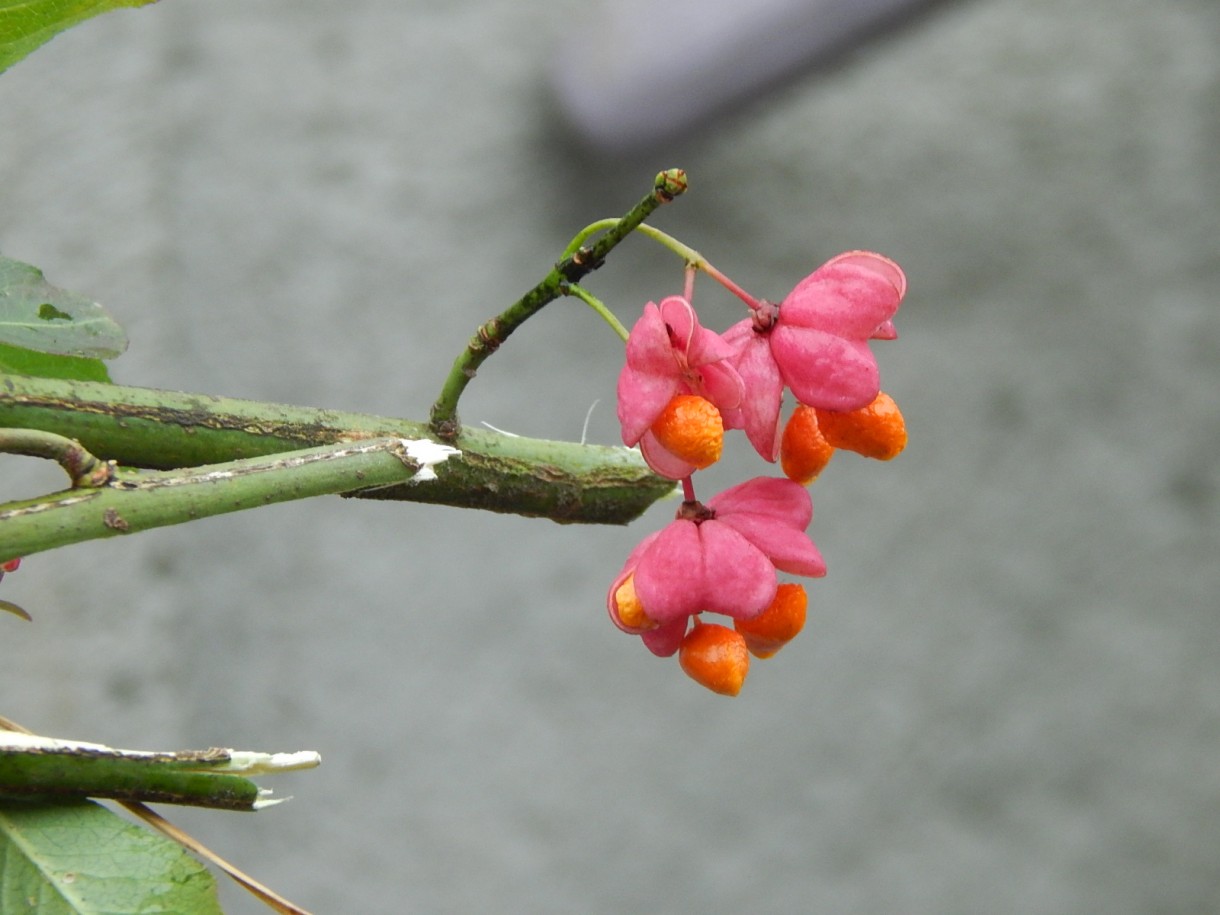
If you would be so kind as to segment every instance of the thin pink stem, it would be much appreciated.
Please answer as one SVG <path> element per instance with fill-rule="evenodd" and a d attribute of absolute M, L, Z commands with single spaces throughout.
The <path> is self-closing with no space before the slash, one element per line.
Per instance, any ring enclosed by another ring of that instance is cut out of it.
<path fill-rule="evenodd" d="M 707 261 L 703 261 L 698 266 L 711 277 L 740 299 L 752 310 L 756 311 L 761 307 L 761 303 Z"/>
<path fill-rule="evenodd" d="M 695 502 L 696 500 L 693 482 L 693 474 L 681 480 L 683 491 L 683 497 L 685 502 Z"/>

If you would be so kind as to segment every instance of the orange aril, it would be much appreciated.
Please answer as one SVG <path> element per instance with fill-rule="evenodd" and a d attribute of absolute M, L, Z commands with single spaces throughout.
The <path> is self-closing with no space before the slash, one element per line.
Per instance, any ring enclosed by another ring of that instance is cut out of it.
<path fill-rule="evenodd" d="M 721 456 L 724 433 L 723 421 L 720 412 L 710 401 L 693 394 L 680 394 L 673 398 L 654 422 L 650 428 L 659 443 L 672 454 L 699 469 L 704 469 L 717 461 Z"/>
<path fill-rule="evenodd" d="M 817 419 L 821 433 L 832 447 L 849 450 L 874 459 L 889 460 L 898 455 L 906 446 L 907 436 L 904 419 L 895 402 L 888 394 L 881 391 L 869 405 L 856 410 L 841 412 L 817 410 Z"/>
<path fill-rule="evenodd" d="M 784 429 L 781 441 L 780 456 L 781 467 L 786 477 L 804 485 L 811 483 L 824 469 L 833 455 L 834 447 L 828 443 L 819 428 L 817 412 L 812 408 L 799 403 Z"/>
<path fill-rule="evenodd" d="M 619 622 L 623 625 L 634 630 L 649 630 L 657 627 L 658 623 L 646 615 L 634 587 L 634 574 L 628 576 L 616 590 L 614 596 L 614 603 Z"/>
<path fill-rule="evenodd" d="M 749 656 L 744 637 L 734 630 L 722 625 L 697 623 L 684 637 L 679 652 L 679 662 L 684 672 L 696 682 L 721 695 L 736 696 L 741 690 L 749 670 Z"/>
<path fill-rule="evenodd" d="M 803 586 L 795 583 L 780 583 L 773 601 L 760 615 L 748 620 L 734 620 L 734 627 L 743 637 L 747 648 L 751 654 L 763 659 L 771 657 L 800 632 L 806 622 L 807 596 Z"/>

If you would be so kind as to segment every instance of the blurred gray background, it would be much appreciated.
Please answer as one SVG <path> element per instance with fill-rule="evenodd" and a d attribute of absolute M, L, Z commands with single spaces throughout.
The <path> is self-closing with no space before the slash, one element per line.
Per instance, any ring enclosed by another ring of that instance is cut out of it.
<path fill-rule="evenodd" d="M 756 294 L 776 298 L 835 252 L 865 246 L 897 258 L 911 278 L 896 341 L 875 347 L 912 432 L 909 450 L 889 466 L 839 455 L 815 486 L 813 535 L 829 561 L 804 634 L 773 661 L 758 663 L 738 700 L 712 696 L 608 624 L 603 591 L 633 543 L 671 517 L 671 504 L 626 529 L 566 528 L 543 521 L 402 504 L 315 500 L 34 556 L 1 587 L 36 620 L 0 619 L 0 712 L 42 732 L 135 747 L 317 748 L 323 767 L 271 785 L 294 801 L 259 815 L 167 811 L 221 853 L 315 912 L 1196 913 L 1220 911 L 1220 152 L 1220 8 L 1211 0 L 967 0 L 938 4 L 690 131 L 636 151 L 601 155 L 572 137 L 548 83 L 557 48 L 599 37 L 581 22 L 585 3 L 170 0 L 106 16 L 61 36 L 0 78 L 0 249 L 108 305 L 134 341 L 112 370 L 117 382 L 422 418 L 468 333 L 539 278 L 576 229 L 633 204 L 662 166 L 686 167 L 692 192 L 654 217 Z M 612 334 L 575 300 L 553 304 L 483 368 L 462 415 L 522 434 L 577 439 L 592 403 L 591 441 L 617 442 L 612 399 L 621 353 Z M 679 263 L 636 238 L 587 284 L 629 322 L 645 301 L 680 289 Z M 0 497 L 59 486 L 59 471 L 5 457 Z M 725 328 L 741 308 L 704 279 L 696 296 L 707 324 Z M 704 493 L 758 470 L 740 439 Z M 263 911 L 237 890 L 224 889 L 232 912 Z"/>

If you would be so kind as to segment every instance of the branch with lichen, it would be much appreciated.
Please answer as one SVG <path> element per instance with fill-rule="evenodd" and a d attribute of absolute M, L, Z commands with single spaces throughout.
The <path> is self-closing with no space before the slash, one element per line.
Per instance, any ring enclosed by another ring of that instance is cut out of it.
<path fill-rule="evenodd" d="M 377 416 L 96 383 L 0 375 L 0 430 L 34 430 L 74 444 L 113 470 L 106 481 L 0 506 L 0 561 L 84 540 L 115 536 L 271 503 L 328 494 L 432 503 L 549 518 L 562 523 L 625 524 L 672 490 L 672 483 L 653 475 L 634 450 L 541 440 L 466 429 L 451 446 L 442 446 L 422 423 Z M 412 448 L 414 442 L 457 451 L 434 468 L 435 479 L 420 479 L 429 451 Z"/>

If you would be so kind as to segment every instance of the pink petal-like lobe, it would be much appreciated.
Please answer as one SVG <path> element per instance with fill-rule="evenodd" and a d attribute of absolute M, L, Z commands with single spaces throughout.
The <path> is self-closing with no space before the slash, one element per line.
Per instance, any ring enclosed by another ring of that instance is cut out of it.
<path fill-rule="evenodd" d="M 788 479 L 759 477 L 745 482 L 723 492 L 709 501 L 708 506 L 716 512 L 716 520 L 738 532 L 767 558 L 780 571 L 815 577 L 825 575 L 826 567 L 820 553 L 805 532 L 812 519 L 812 502 L 807 488 Z"/>
<path fill-rule="evenodd" d="M 774 599 L 777 583 L 774 566 L 764 554 L 733 528 L 716 520 L 703 522 L 699 527 L 704 546 L 704 571 L 705 603 L 708 611 L 740 618 L 751 618 L 762 612 Z"/>
<path fill-rule="evenodd" d="M 689 624 L 689 618 L 684 617 L 640 634 L 643 644 L 654 654 L 660 657 L 670 657 L 679 650 Z"/>
<path fill-rule="evenodd" d="M 905 291 L 906 281 L 902 271 L 891 260 L 869 252 L 848 252 L 832 259 L 800 282 L 780 305 L 779 319 L 780 323 L 819 329 L 855 339 L 867 339 L 880 324 L 891 319 L 898 309 Z"/>
<path fill-rule="evenodd" d="M 804 530 L 812 519 L 812 502 L 808 489 L 786 478 L 756 477 L 725 490 L 708 501 L 707 506 L 714 510 L 718 518 L 735 513 L 748 513 L 763 516 L 795 529 Z"/>
<path fill-rule="evenodd" d="M 671 296 L 662 300 L 658 308 L 659 314 L 664 324 L 673 349 L 685 355 L 689 351 L 692 338 L 699 327 L 698 319 L 691 304 L 685 299 L 679 296 Z"/>
<path fill-rule="evenodd" d="M 678 519 L 665 528 L 640 561 L 635 571 L 635 591 L 649 617 L 661 623 L 703 612 L 714 612 L 734 616 L 753 616 L 766 607 L 774 597 L 776 583 L 775 568 L 762 553 L 732 528 L 712 520 L 697 523 Z"/>
<path fill-rule="evenodd" d="M 672 480 L 681 480 L 689 476 L 697 470 L 696 466 L 676 456 L 662 445 L 651 431 L 646 431 L 638 442 L 641 453 L 649 467 L 657 474 Z"/>
<path fill-rule="evenodd" d="M 808 328 L 779 325 L 770 334 L 770 347 L 782 377 L 799 402 L 819 409 L 847 411 L 867 406 L 876 397 L 880 385 L 879 370 L 867 343 L 849 339 L 824 331 Z"/>
<path fill-rule="evenodd" d="M 746 389 L 740 408 L 725 420 L 730 426 L 743 428 L 754 449 L 767 461 L 774 462 L 778 455 L 781 435 L 780 418 L 784 383 L 773 355 L 767 335 L 755 332 L 750 318 L 731 326 L 724 336 L 725 340 L 733 345 L 736 351 L 732 362 Z"/>
<path fill-rule="evenodd" d="M 898 264 L 889 258 L 871 251 L 853 250 L 838 255 L 827 262 L 826 266 L 848 264 L 874 273 L 892 285 L 896 292 L 899 300 L 904 298 L 907 286 L 907 280 L 904 272 Z"/>
<path fill-rule="evenodd" d="M 759 515 L 739 513 L 725 516 L 716 520 L 738 532 L 764 555 L 779 571 L 812 577 L 823 577 L 826 573 L 826 565 L 819 551 L 804 531 L 776 523 Z"/>

